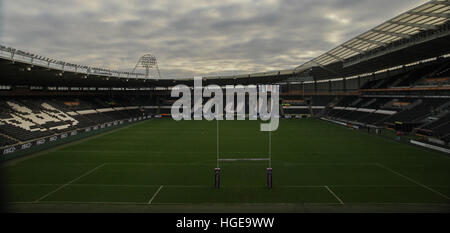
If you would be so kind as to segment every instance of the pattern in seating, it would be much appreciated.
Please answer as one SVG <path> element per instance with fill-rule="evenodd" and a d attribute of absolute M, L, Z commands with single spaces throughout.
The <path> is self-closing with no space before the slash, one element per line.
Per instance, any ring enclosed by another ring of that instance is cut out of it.
<path fill-rule="evenodd" d="M 107 104 L 101 104 L 101 100 L 96 99 L 93 103 L 83 100 L 57 99 L 47 100 L 19 99 L 0 101 L 0 105 L 2 109 L 0 112 L 0 145 L 4 146 L 48 136 L 75 129 L 80 129 L 91 126 L 110 122 L 143 116 L 144 112 L 138 106 L 127 108 L 129 107 L 106 108 Z M 97 109 L 85 109 L 90 106 L 102 107 Z"/>

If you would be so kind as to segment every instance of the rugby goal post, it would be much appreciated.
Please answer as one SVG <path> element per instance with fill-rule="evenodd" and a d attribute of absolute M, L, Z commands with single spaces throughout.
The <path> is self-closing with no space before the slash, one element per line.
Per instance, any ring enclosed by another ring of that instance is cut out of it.
<path fill-rule="evenodd" d="M 271 154 L 272 146 L 271 131 L 268 132 L 269 137 L 268 142 L 268 149 L 269 149 L 267 158 L 220 158 L 219 141 L 219 120 L 216 120 L 216 167 L 214 171 L 214 187 L 217 189 L 221 188 L 220 187 L 220 176 L 221 170 L 220 166 L 221 162 L 240 161 L 268 161 L 268 166 L 266 170 L 267 188 L 270 189 L 272 188 L 272 173 Z"/>

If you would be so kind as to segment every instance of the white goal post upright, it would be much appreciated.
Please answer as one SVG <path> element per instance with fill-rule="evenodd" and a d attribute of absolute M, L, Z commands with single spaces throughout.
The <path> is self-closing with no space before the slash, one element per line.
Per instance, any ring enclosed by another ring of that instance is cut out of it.
<path fill-rule="evenodd" d="M 271 189 L 272 187 L 272 173 L 271 154 L 272 147 L 271 132 L 273 131 L 269 131 L 269 165 L 267 169 L 267 188 Z"/>
<path fill-rule="evenodd" d="M 266 172 L 267 178 L 267 188 L 271 189 L 272 187 L 272 165 L 271 161 L 272 155 L 271 151 L 272 149 L 272 144 L 271 131 L 268 132 L 268 138 L 269 136 L 268 145 L 268 158 L 225 158 L 221 159 L 220 156 L 220 149 L 219 151 L 220 143 L 220 135 L 219 131 L 220 129 L 219 124 L 219 120 L 216 119 L 216 166 L 214 174 L 215 178 L 214 181 L 216 190 L 220 188 L 220 172 L 221 170 L 220 165 L 220 161 L 225 161 L 223 162 L 230 161 L 263 161 L 267 160 L 268 162 L 268 167 Z"/>
<path fill-rule="evenodd" d="M 271 145 L 272 144 L 271 137 L 271 131 L 269 131 L 269 168 L 271 168 L 271 148 L 272 150 Z"/>
<path fill-rule="evenodd" d="M 219 121 L 220 120 L 216 119 L 216 155 L 216 160 L 215 177 L 215 188 L 220 188 L 220 169 L 219 158 L 220 160 L 219 153 Z"/>
<path fill-rule="evenodd" d="M 217 149 L 216 153 L 217 159 L 216 157 L 217 162 L 217 166 L 215 167 L 220 168 L 219 165 L 219 120 L 216 120 L 217 124 L 216 125 L 216 141 L 217 139 L 216 144 Z"/>

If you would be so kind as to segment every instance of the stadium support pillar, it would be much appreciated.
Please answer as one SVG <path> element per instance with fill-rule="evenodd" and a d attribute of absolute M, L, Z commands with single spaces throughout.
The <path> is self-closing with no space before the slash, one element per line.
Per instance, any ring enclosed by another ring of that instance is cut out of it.
<path fill-rule="evenodd" d="M 314 92 L 317 93 L 317 80 L 314 80 Z"/>
<path fill-rule="evenodd" d="M 343 92 L 346 92 L 347 91 L 346 82 L 346 78 L 343 78 Z"/>
<path fill-rule="evenodd" d="M 267 168 L 267 188 L 270 189 L 272 188 L 272 168 Z"/>
<path fill-rule="evenodd" d="M 215 188 L 218 189 L 220 188 L 220 168 L 215 168 Z"/>
<path fill-rule="evenodd" d="M 304 95 L 305 92 L 305 88 L 304 84 L 305 86 L 304 82 L 301 82 L 301 88 L 302 96 L 303 100 L 304 98 L 305 93 Z"/>

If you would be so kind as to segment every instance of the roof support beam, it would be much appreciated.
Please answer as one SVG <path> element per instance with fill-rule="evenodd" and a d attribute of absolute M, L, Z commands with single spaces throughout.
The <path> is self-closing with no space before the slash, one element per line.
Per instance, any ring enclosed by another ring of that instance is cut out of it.
<path fill-rule="evenodd" d="M 355 38 L 355 39 L 366 42 L 368 43 L 377 45 L 382 46 L 386 46 L 386 43 L 385 43 L 378 41 L 368 39 L 360 38 Z"/>
<path fill-rule="evenodd" d="M 339 75 L 337 72 L 327 68 L 318 62 L 314 60 L 310 61 L 314 63 L 323 69 L 335 74 Z"/>
<path fill-rule="evenodd" d="M 410 36 L 411 35 L 401 33 L 397 33 L 385 31 L 377 30 L 372 30 L 372 32 L 373 32 L 381 34 L 389 35 L 398 37 L 403 38 L 409 38 Z"/>
<path fill-rule="evenodd" d="M 351 50 L 357 52 L 361 54 L 365 52 L 364 51 L 356 48 L 354 48 L 350 46 L 345 45 L 341 45 L 341 47 Z"/>
<path fill-rule="evenodd" d="M 395 21 L 397 22 L 388 22 L 393 24 L 400 25 L 414 27 L 430 30 L 433 30 L 437 28 L 438 27 L 428 24 L 423 24 L 409 23 L 401 22 Z"/>
<path fill-rule="evenodd" d="M 438 13 L 422 12 L 407 12 L 407 14 L 423 16 L 428 16 L 442 18 L 449 18 L 450 16 L 450 14 L 448 13 Z"/>
<path fill-rule="evenodd" d="M 443 0 L 445 1 L 441 1 L 433 0 L 429 2 L 426 4 L 439 5 L 446 5 L 446 6 L 450 5 L 450 2 Z"/>
<path fill-rule="evenodd" d="M 342 58 L 332 54 L 328 53 L 325 54 L 327 55 L 342 62 L 343 62 L 343 59 Z"/>

